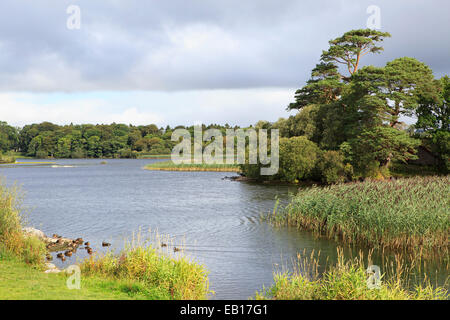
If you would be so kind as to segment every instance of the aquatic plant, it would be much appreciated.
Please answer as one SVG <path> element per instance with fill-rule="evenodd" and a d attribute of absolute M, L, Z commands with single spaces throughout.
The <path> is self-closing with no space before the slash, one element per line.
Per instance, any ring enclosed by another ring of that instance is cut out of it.
<path fill-rule="evenodd" d="M 234 164 L 176 164 L 171 161 L 165 161 L 161 162 L 156 162 L 145 166 L 145 169 L 150 170 L 173 171 L 207 171 L 228 172 L 239 172 L 240 170 L 239 166 Z"/>
<path fill-rule="evenodd" d="M 268 288 L 264 288 L 255 294 L 255 299 L 260 300 L 268 299 L 283 300 L 444 300 L 448 298 L 448 290 L 444 287 L 435 287 L 427 280 L 417 284 L 412 288 L 405 282 L 406 276 L 410 274 L 413 267 L 409 266 L 400 258 L 396 258 L 394 272 L 389 276 L 385 273 L 380 274 L 379 281 L 376 286 L 368 286 L 370 274 L 367 267 L 371 265 L 370 253 L 367 258 L 367 265 L 361 252 L 358 257 L 352 258 L 346 261 L 342 250 L 338 248 L 338 258 L 335 264 L 326 266 L 325 271 L 319 274 L 319 254 L 313 253 L 309 256 L 298 256 L 296 265 L 293 272 L 282 272 L 274 273 L 274 284 Z M 389 268 L 389 263 L 384 267 Z"/>
<path fill-rule="evenodd" d="M 266 218 L 275 225 L 289 225 L 302 229 L 311 230 L 329 237 L 350 243 L 358 243 L 373 247 L 389 248 L 399 250 L 412 250 L 426 254 L 435 253 L 441 256 L 448 256 L 448 237 L 450 229 L 450 176 L 435 176 L 433 177 L 419 177 L 386 181 L 369 181 L 335 185 L 327 187 L 314 187 L 301 190 L 286 207 L 269 214 Z"/>

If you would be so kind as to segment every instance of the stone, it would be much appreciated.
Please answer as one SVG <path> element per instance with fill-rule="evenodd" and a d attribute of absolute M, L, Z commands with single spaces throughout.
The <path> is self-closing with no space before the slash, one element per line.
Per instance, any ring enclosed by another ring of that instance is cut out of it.
<path fill-rule="evenodd" d="M 57 269 L 57 268 L 54 264 L 50 263 L 46 263 L 45 265 L 47 270 L 52 269 Z"/>
<path fill-rule="evenodd" d="M 49 273 L 59 273 L 62 271 L 58 269 L 49 269 L 45 271 L 43 272 L 48 274 Z"/>
<path fill-rule="evenodd" d="M 31 227 L 27 227 L 22 229 L 25 235 L 32 236 L 34 236 L 40 239 L 44 239 L 43 240 L 47 238 L 44 233 L 40 230 Z"/>

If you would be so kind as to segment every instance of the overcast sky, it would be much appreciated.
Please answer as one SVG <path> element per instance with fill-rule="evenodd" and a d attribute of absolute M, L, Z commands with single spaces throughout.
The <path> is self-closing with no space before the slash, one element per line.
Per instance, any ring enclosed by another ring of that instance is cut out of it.
<path fill-rule="evenodd" d="M 155 123 L 159 125 L 193 124 L 197 122 L 248 125 L 262 119 L 273 121 L 290 115 L 284 109 L 292 101 L 295 89 L 303 85 L 330 40 L 351 29 L 366 28 L 368 5 L 378 5 L 381 10 L 381 30 L 390 32 L 393 37 L 384 43 L 385 51 L 381 55 L 364 57 L 363 64 L 384 65 L 387 61 L 404 56 L 414 57 L 428 64 L 434 71 L 436 78 L 450 73 L 450 2 L 445 0 L 424 1 L 414 0 L 378 1 L 346 0 L 318 0 L 314 1 L 274 0 L 153 0 L 95 0 L 2 0 L 0 4 L 0 120 L 19 126 L 46 120 L 61 124 L 70 123 L 104 123 L 117 122 L 139 124 Z M 79 6 L 81 13 L 80 29 L 67 29 L 67 8 L 71 5 Z"/>

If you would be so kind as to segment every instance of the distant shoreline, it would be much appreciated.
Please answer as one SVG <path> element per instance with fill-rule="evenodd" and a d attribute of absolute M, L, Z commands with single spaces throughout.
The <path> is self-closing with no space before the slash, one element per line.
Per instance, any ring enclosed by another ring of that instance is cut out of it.
<path fill-rule="evenodd" d="M 165 161 L 163 162 L 158 162 L 150 164 L 145 166 L 144 169 L 148 170 L 159 171 L 178 171 L 207 172 L 205 171 L 214 172 L 233 172 L 237 173 L 241 172 L 240 167 L 236 165 L 222 164 L 175 164 L 171 161 Z"/>

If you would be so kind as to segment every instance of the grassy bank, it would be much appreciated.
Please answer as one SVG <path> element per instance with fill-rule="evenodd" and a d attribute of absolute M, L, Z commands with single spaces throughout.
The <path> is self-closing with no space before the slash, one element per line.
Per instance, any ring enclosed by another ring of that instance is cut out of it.
<path fill-rule="evenodd" d="M 138 153 L 137 159 L 171 159 L 171 154 L 150 154 L 140 153 L 139 155 Z"/>
<path fill-rule="evenodd" d="M 113 281 L 105 279 L 92 277 L 82 277 L 80 290 L 69 290 L 66 285 L 68 275 L 64 274 L 46 274 L 41 269 L 34 268 L 13 256 L 0 255 L 0 300 L 86 300 L 94 299 L 97 300 L 107 300 L 146 299 L 151 298 L 136 292 L 132 290 L 134 284 L 124 281 Z"/>
<path fill-rule="evenodd" d="M 116 257 L 111 254 L 97 260 L 87 260 L 80 265 L 81 271 L 81 290 L 68 290 L 66 283 L 69 275 L 63 272 L 58 274 L 44 274 L 42 266 L 26 264 L 21 258 L 5 251 L 0 251 L 0 300 L 16 299 L 37 300 L 57 300 L 61 299 L 78 300 L 94 299 L 99 300 L 125 300 L 129 299 L 142 300 L 155 300 L 192 299 L 197 300 L 206 299 L 209 293 L 207 274 L 204 268 L 183 258 L 177 259 L 161 256 L 154 250 L 150 248 L 137 248 L 123 253 L 120 257 Z"/>
<path fill-rule="evenodd" d="M 392 277 L 383 273 L 377 287 L 368 287 L 368 280 L 370 275 L 367 271 L 367 267 L 371 262 L 365 264 L 362 256 L 345 261 L 342 252 L 338 250 L 338 260 L 334 265 L 328 266 L 320 276 L 318 270 L 318 260 L 313 256 L 305 258 L 298 257 L 298 263 L 293 273 L 275 273 L 274 278 L 274 284 L 268 288 L 264 288 L 256 294 L 255 299 L 260 300 L 270 299 L 281 300 L 444 300 L 448 299 L 447 290 L 443 287 L 434 287 L 429 283 L 425 282 L 415 286 L 411 289 L 404 280 L 404 275 L 408 275 L 410 271 L 402 261 L 397 260 L 393 265 Z"/>
<path fill-rule="evenodd" d="M 145 166 L 145 170 L 150 170 L 173 171 L 207 171 L 228 172 L 240 172 L 240 169 L 238 165 L 231 164 L 175 164 L 171 161 L 165 161 L 161 162 L 156 162 Z"/>
<path fill-rule="evenodd" d="M 14 156 L 0 155 L 0 164 L 5 164 L 14 163 L 16 162 L 16 158 Z"/>
<path fill-rule="evenodd" d="M 9 188 L 1 181 L 0 186 L 0 299 L 129 299 L 206 299 L 209 292 L 207 273 L 204 267 L 183 257 L 174 257 L 165 254 L 151 247 L 139 243 L 135 243 L 129 246 L 118 255 L 109 254 L 89 259 L 81 263 L 81 290 L 69 290 L 66 286 L 67 274 L 63 272 L 59 274 L 44 274 L 45 267 L 44 258 L 46 251 L 45 244 L 40 240 L 32 236 L 25 236 L 22 230 L 23 219 L 18 198 L 18 191 L 14 188 Z"/>
<path fill-rule="evenodd" d="M 448 256 L 448 236 L 450 229 L 450 200 L 448 196 L 450 192 L 450 175 L 441 177 L 419 177 L 389 181 L 372 181 L 335 185 L 323 188 L 315 187 L 302 190 L 294 197 L 289 205 L 280 210 L 276 210 L 266 218 L 276 225 L 290 225 L 303 229 L 310 230 L 350 243 L 358 243 L 372 247 L 380 247 L 413 251 Z"/>

